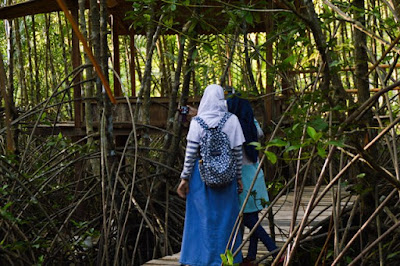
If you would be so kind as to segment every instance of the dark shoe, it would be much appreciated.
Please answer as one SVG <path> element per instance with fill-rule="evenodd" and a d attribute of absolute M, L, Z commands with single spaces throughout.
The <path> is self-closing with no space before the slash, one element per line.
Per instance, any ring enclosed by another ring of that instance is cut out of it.
<path fill-rule="evenodd" d="M 239 265 L 244 266 L 254 266 L 259 264 L 255 264 L 255 259 L 250 259 L 246 257 L 247 258 L 244 258 L 242 263 Z"/>

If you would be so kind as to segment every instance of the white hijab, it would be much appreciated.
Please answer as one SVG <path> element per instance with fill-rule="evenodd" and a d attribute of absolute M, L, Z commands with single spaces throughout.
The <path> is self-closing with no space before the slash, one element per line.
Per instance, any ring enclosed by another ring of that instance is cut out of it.
<path fill-rule="evenodd" d="M 199 106 L 197 115 L 204 120 L 206 124 L 210 127 L 216 127 L 222 118 L 228 110 L 227 108 L 226 101 L 224 98 L 224 92 L 222 87 L 213 83 L 212 85 L 207 86 L 205 90 Z M 230 141 L 231 148 L 237 147 L 242 144 L 245 140 L 238 118 L 233 114 L 226 122 L 222 130 L 224 132 L 227 134 Z M 200 137 L 204 134 L 204 130 L 201 127 L 196 121 L 192 119 L 187 137 L 187 141 L 188 140 L 200 143 Z"/>

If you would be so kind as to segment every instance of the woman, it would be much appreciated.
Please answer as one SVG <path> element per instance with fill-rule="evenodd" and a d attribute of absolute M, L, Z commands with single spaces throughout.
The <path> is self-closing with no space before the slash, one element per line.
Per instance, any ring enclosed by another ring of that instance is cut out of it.
<path fill-rule="evenodd" d="M 198 166 L 198 158 L 200 138 L 205 134 L 204 130 L 196 120 L 192 119 L 187 137 L 187 145 L 184 166 L 181 176 L 181 181 L 178 187 L 177 192 L 181 197 L 186 198 L 186 213 L 181 252 L 180 263 L 193 266 L 200 265 L 216 265 L 220 266 L 222 261 L 220 255 L 224 253 L 228 241 L 237 216 L 239 212 L 238 193 L 242 191 L 241 174 L 242 152 L 242 144 L 245 140 L 243 134 L 239 121 L 235 115 L 231 115 L 224 125 L 222 131 L 226 133 L 229 139 L 231 148 L 236 159 L 236 178 L 229 185 L 219 188 L 212 188 L 205 185 L 200 176 Z M 197 115 L 210 127 L 216 127 L 227 111 L 227 108 L 222 87 L 214 84 L 208 86 L 205 90 L 199 106 Z M 234 259 L 235 264 L 241 262 L 241 252 Z M 237 240 L 233 249 L 235 249 L 241 244 Z M 239 235 L 236 239 L 242 239 Z"/>
<path fill-rule="evenodd" d="M 258 141 L 258 138 L 262 137 L 263 133 L 257 121 L 255 120 L 252 108 L 248 100 L 240 98 L 240 94 L 234 94 L 227 101 L 229 111 L 237 116 L 239 120 L 246 140 L 243 146 L 243 162 L 242 171 L 243 193 L 239 194 L 240 202 L 240 206 L 242 206 L 249 190 L 259 164 L 258 161 L 258 152 L 253 145 L 249 145 L 249 143 Z M 247 203 L 244 209 L 243 220 L 244 225 L 251 230 L 258 221 L 258 212 L 264 208 L 265 204 L 269 199 L 262 170 L 261 170 L 258 175 Z M 251 265 L 251 262 L 256 259 L 258 238 L 259 238 L 269 251 L 274 251 L 277 247 L 274 242 L 269 236 L 262 226 L 258 226 L 255 232 L 250 238 L 250 242 L 247 256 L 242 265 Z"/>

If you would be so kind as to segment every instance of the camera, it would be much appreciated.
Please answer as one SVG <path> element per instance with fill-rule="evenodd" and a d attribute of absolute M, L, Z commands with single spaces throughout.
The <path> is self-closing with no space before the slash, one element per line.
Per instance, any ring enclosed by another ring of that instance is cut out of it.
<path fill-rule="evenodd" d="M 189 107 L 187 106 L 181 106 L 180 111 L 181 114 L 183 115 L 187 115 L 189 112 Z"/>

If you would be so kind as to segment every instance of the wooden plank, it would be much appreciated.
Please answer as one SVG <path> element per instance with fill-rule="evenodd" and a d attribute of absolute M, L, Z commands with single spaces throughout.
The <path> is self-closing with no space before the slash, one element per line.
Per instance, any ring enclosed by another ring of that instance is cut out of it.
<path fill-rule="evenodd" d="M 283 233 L 288 233 L 291 222 L 292 214 L 293 194 L 293 190 L 287 195 L 282 196 L 277 202 L 281 201 L 281 205 L 278 204 L 272 207 L 274 212 L 275 227 L 280 229 L 281 231 L 275 229 L 275 241 L 278 246 L 282 246 L 288 237 Z M 179 265 L 179 253 L 156 260 L 150 261 L 144 264 L 148 266 L 167 265 Z M 305 188 L 304 197 L 301 198 L 301 203 L 302 207 L 300 207 L 299 212 L 296 218 L 296 225 L 300 222 L 303 215 L 311 194 L 314 188 L 312 185 Z M 322 201 L 311 213 L 310 220 L 321 211 L 331 204 L 331 194 L 326 194 Z M 306 227 L 306 231 L 310 229 L 319 222 L 331 216 L 332 207 L 329 207 L 313 221 L 310 225 Z M 260 240 L 258 243 L 258 251 L 257 256 L 261 257 L 268 252 Z M 264 219 L 261 224 L 266 231 L 270 233 L 269 225 L 267 219 Z M 246 257 L 249 243 L 247 242 L 242 250 L 243 255 Z M 244 230 L 244 238 L 248 235 L 250 229 L 246 228 Z M 342 199 L 342 206 L 347 199 Z M 284 200 L 284 198 L 290 198 L 292 201 Z M 355 200 L 355 197 L 351 198 Z"/>

